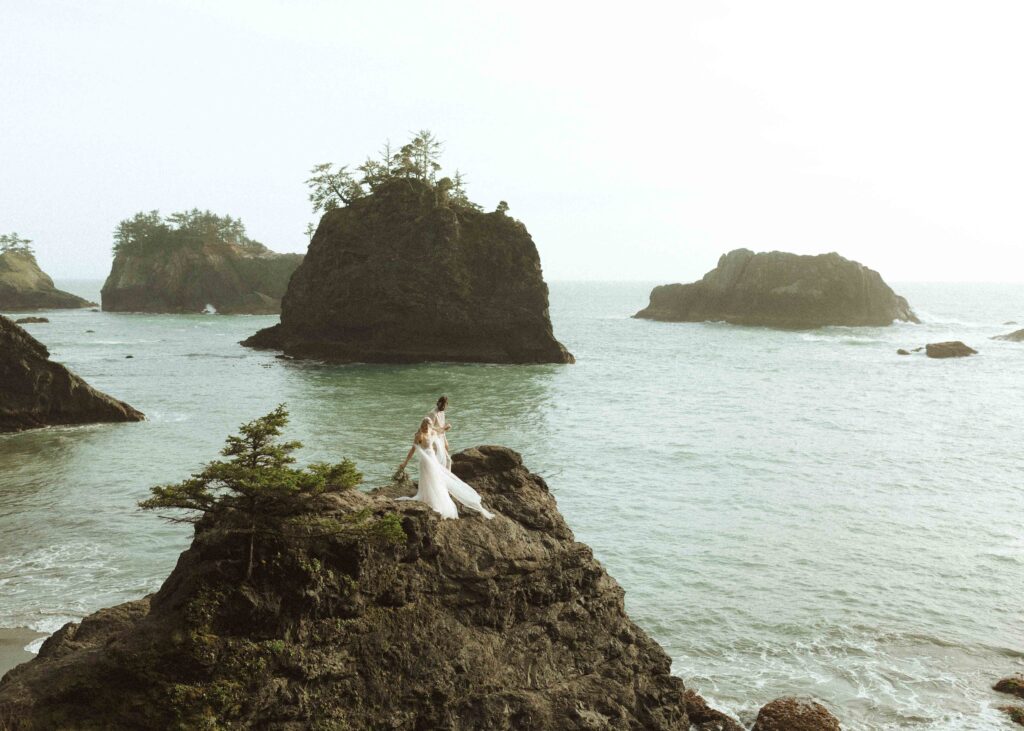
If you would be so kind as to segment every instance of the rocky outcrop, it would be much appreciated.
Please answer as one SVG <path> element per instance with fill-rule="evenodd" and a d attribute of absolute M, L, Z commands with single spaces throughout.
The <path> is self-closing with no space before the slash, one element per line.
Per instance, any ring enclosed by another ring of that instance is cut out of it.
<path fill-rule="evenodd" d="M 993 337 L 992 339 L 997 340 L 1015 342 L 1024 342 L 1024 329 L 1021 329 L 1008 334 Z"/>
<path fill-rule="evenodd" d="M 919 322 L 904 298 L 896 295 L 875 271 L 833 253 L 815 256 L 804 256 L 781 252 L 756 253 L 740 248 L 722 256 L 717 267 L 697 282 L 657 286 L 652 290 L 648 307 L 635 314 L 637 318 L 677 322 L 721 321 L 734 324 L 799 329 L 829 326 L 886 326 L 896 320 Z"/>
<path fill-rule="evenodd" d="M 33 253 L 8 251 L 0 254 L 0 311 L 11 311 L 82 308 L 95 306 L 95 304 L 73 294 L 60 290 L 55 287 L 52 279 L 40 269 Z"/>
<path fill-rule="evenodd" d="M 8 318 L 0 316 L 0 432 L 9 432 L 51 425 L 133 421 L 143 420 L 144 415 L 130 406 L 95 390 L 61 364 L 49 360 L 49 353 L 45 346 Z"/>
<path fill-rule="evenodd" d="M 30 316 L 32 317 L 25 317 L 14 320 L 15 324 L 21 325 L 22 324 L 44 324 L 50 322 L 48 318 L 42 317 Z"/>
<path fill-rule="evenodd" d="M 972 355 L 977 354 L 977 351 L 960 341 L 948 341 L 944 342 L 926 344 L 925 351 L 928 358 L 949 358 L 966 357 Z"/>
<path fill-rule="evenodd" d="M 689 731 L 688 702 L 683 682 L 670 673 L 670 658 L 624 611 L 622 590 L 582 544 L 575 541 L 543 479 L 527 471 L 518 454 L 502 447 L 479 447 L 454 456 L 454 471 L 477 488 L 497 517 L 490 522 L 474 515 L 447 522 L 423 504 L 352 490 L 311 498 L 307 532 L 276 531 L 260 537 L 252 579 L 244 580 L 248 541 L 244 533 L 200 522 L 193 543 L 154 596 L 102 611 L 59 631 L 44 644 L 37 658 L 10 671 L 0 683 L 0 718 L 11 718 L 15 729 L 59 728 L 69 724 L 101 728 L 180 728 L 222 727 L 373 729 L 617 729 Z M 399 514 L 405 538 L 396 544 L 338 531 L 358 516 Z"/>
<path fill-rule="evenodd" d="M 785 697 L 773 701 L 762 707 L 751 731 L 841 731 L 839 721 L 820 703 L 807 699 Z"/>
<path fill-rule="evenodd" d="M 281 300 L 291 276 L 304 257 L 299 254 L 278 254 L 255 242 L 245 245 L 216 241 L 207 241 L 196 244 L 173 246 L 143 251 L 130 250 L 117 253 L 101 294 L 103 311 L 165 313 L 199 313 L 211 305 L 220 314 L 275 314 L 280 312 Z"/>
<path fill-rule="evenodd" d="M 486 213 L 472 206 L 447 205 L 432 186 L 410 179 L 397 179 L 370 194 L 323 216 L 303 263 L 292 278 L 282 303 L 281 324 L 263 330 L 244 342 L 248 346 L 281 350 L 290 356 L 344 362 L 413 362 L 572 363 L 574 357 L 554 338 L 548 311 L 548 289 L 543 279 L 537 249 L 525 226 L 502 211 Z"/>

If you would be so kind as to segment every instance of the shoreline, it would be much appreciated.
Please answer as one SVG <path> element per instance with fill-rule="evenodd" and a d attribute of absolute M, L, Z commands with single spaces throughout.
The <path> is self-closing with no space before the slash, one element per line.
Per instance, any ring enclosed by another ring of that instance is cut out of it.
<path fill-rule="evenodd" d="M 23 649 L 35 640 L 47 637 L 47 634 L 23 627 L 15 628 L 0 628 L 0 677 L 16 666 L 33 659 L 36 655 Z"/>

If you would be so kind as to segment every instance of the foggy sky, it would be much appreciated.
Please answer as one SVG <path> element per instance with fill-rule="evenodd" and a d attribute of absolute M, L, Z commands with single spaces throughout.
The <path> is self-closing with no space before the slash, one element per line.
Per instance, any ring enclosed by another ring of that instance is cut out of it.
<path fill-rule="evenodd" d="M 444 163 L 469 175 L 469 196 L 490 211 L 503 198 L 535 237 L 547 279 L 633 279 L 688 282 L 713 267 L 720 253 L 739 247 L 815 253 L 835 250 L 879 270 L 888 280 L 1024 281 L 1024 42 L 1024 2 L 942 1 L 589 3 L 160 1 L 3 0 L 0 12 L 0 230 L 33 238 L 42 267 L 56 277 L 102 278 L 109 272 L 111 232 L 118 221 L 140 210 L 201 207 L 243 218 L 251 236 L 280 251 L 304 251 L 310 211 L 303 182 L 312 164 L 328 161 L 358 163 L 388 139 L 403 143 L 413 130 L 429 128 L 446 142 Z"/>

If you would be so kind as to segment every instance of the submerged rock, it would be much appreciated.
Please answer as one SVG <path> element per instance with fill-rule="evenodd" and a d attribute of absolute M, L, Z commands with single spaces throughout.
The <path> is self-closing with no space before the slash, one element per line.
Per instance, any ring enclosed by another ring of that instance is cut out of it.
<path fill-rule="evenodd" d="M 897 354 L 900 355 L 911 355 L 910 351 L 906 350 L 907 349 L 899 348 L 901 349 L 897 349 Z"/>
<path fill-rule="evenodd" d="M 412 362 L 573 363 L 575 358 L 555 339 L 548 311 L 548 289 L 543 279 L 538 251 L 525 226 L 500 210 L 488 213 L 446 200 L 436 188 L 414 179 L 397 179 L 323 216 L 303 263 L 295 272 L 283 300 L 280 324 L 259 332 L 242 343 L 247 346 L 280 350 L 292 356 L 343 362 Z"/>
<path fill-rule="evenodd" d="M 207 521 L 198 523 L 195 539 L 158 592 L 150 598 L 104 610 L 59 631 L 44 644 L 37 658 L 10 671 L 0 682 L 0 719 L 14 719 L 13 729 L 77 726 L 102 728 L 427 729 L 515 729 L 689 731 L 691 722 L 720 721 L 671 674 L 669 656 L 625 614 L 622 589 L 573 535 L 542 478 L 529 472 L 515 451 L 486 445 L 455 455 L 454 471 L 477 489 L 496 516 L 491 522 L 473 514 L 457 521 L 443 520 L 422 502 L 397 502 L 384 493 L 336 492 L 310 498 L 307 531 L 271 531 L 259 537 L 252 579 L 244 580 L 248 543 L 246 533 Z M 395 544 L 338 530 L 361 516 L 379 516 L 398 513 L 405 537 Z"/>
<path fill-rule="evenodd" d="M 993 337 L 994 340 L 1017 342 L 1024 342 L 1024 329 L 1021 329 L 1008 334 Z"/>
<path fill-rule="evenodd" d="M 841 731 L 839 721 L 821 704 L 813 700 L 789 697 L 785 697 L 772 701 L 761 708 L 751 731 Z"/>
<path fill-rule="evenodd" d="M 1024 706 L 1020 706 L 1006 705 L 998 708 L 1009 717 L 1011 721 L 1019 725 L 1024 726 Z"/>
<path fill-rule="evenodd" d="M 800 329 L 828 326 L 886 326 L 897 320 L 919 322 L 905 299 L 895 294 L 876 272 L 856 262 L 848 260 L 835 253 L 813 256 L 804 256 L 781 252 L 755 253 L 746 249 L 738 249 L 722 256 L 717 267 L 697 282 L 657 286 L 652 290 L 648 307 L 635 314 L 637 318 L 678 322 L 722 321 L 734 324 Z"/>
<path fill-rule="evenodd" d="M 144 419 L 144 415 L 129 405 L 95 390 L 61 364 L 49 360 L 49 353 L 45 346 L 8 318 L 0 316 L 0 432 L 16 431 L 52 425 L 106 422 L 138 421 Z"/>
<path fill-rule="evenodd" d="M 111 272 L 102 289 L 102 308 L 106 311 L 163 313 L 200 313 L 210 305 L 220 314 L 275 314 L 280 312 L 281 300 L 291 276 L 303 259 L 302 254 L 279 254 L 256 242 L 240 244 L 212 239 L 144 250 L 127 249 L 116 253 Z"/>
<path fill-rule="evenodd" d="M 979 352 L 960 341 L 948 341 L 944 342 L 927 344 L 925 348 L 926 355 L 931 358 L 953 358 L 970 356 Z"/>
<path fill-rule="evenodd" d="M 34 316 L 30 317 L 19 318 L 14 320 L 15 324 L 42 324 L 50 322 L 48 318 L 42 317 L 37 317 Z"/>
<path fill-rule="evenodd" d="M 29 251 L 9 251 L 0 254 L 0 311 L 5 311 L 82 308 L 95 306 L 95 304 L 73 294 L 60 290 L 55 287 L 52 279 L 40 269 L 34 255 Z"/>

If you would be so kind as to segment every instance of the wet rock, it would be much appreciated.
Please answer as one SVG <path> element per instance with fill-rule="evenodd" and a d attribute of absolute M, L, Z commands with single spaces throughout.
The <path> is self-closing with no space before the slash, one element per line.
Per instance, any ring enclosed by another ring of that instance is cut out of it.
<path fill-rule="evenodd" d="M 1008 334 L 993 337 L 992 339 L 995 340 L 1017 342 L 1024 342 L 1024 329 L 1021 329 Z"/>
<path fill-rule="evenodd" d="M 977 353 L 977 351 L 960 341 L 948 341 L 944 342 L 927 344 L 925 349 L 927 357 L 934 358 L 951 358 L 966 357 Z"/>
<path fill-rule="evenodd" d="M 773 701 L 762 707 L 751 731 L 841 731 L 839 721 L 821 704 L 814 700 L 790 697 L 784 697 Z"/>
<path fill-rule="evenodd" d="M 697 282 L 657 286 L 652 290 L 648 307 L 635 314 L 637 318 L 679 322 L 721 321 L 734 324 L 800 329 L 827 326 L 885 326 L 896 320 L 919 322 L 905 299 L 895 294 L 875 271 L 833 253 L 815 256 L 803 256 L 782 252 L 756 253 L 740 248 L 722 256 L 717 267 Z"/>
<path fill-rule="evenodd" d="M 999 710 L 1007 714 L 1011 721 L 1019 725 L 1024 726 L 1024 706 L 1017 706 L 1007 705 L 1005 706 L 1000 706 Z"/>
<path fill-rule="evenodd" d="M 691 721 L 733 731 L 738 727 L 691 694 L 671 672 L 669 656 L 625 613 L 622 590 L 566 525 L 543 478 L 528 471 L 518 454 L 503 447 L 483 446 L 454 455 L 454 472 L 473 485 L 496 516 L 491 522 L 473 514 L 456 521 L 444 520 L 422 503 L 396 501 L 384 494 L 350 490 L 309 499 L 307 530 L 301 521 L 260 537 L 252 579 L 244 580 L 248 543 L 245 532 L 212 520 L 198 523 L 195 538 L 159 591 L 150 598 L 102 611 L 65 628 L 47 642 L 37 658 L 10 671 L 0 683 L 0 718 L 17 718 L 13 728 L 312 728 L 476 731 L 515 729 L 689 731 Z M 405 539 L 394 543 L 337 530 L 360 516 L 398 515 Z"/>
<path fill-rule="evenodd" d="M 1019 674 L 1000 679 L 993 687 L 994 691 L 1014 695 L 1020 698 L 1024 698 L 1024 675 Z"/>
<path fill-rule="evenodd" d="M 727 715 L 709 706 L 704 698 L 691 690 L 687 690 L 685 696 L 687 712 L 691 726 L 691 731 L 745 731 L 742 725 Z"/>
<path fill-rule="evenodd" d="M 909 351 L 905 349 L 901 348 L 897 350 L 897 354 L 900 355 L 911 355 L 910 351 Z"/>
<path fill-rule="evenodd" d="M 48 323 L 50 322 L 48 318 L 42 317 L 31 316 L 29 317 L 25 317 L 14 320 L 15 324 L 35 324 Z"/>
<path fill-rule="evenodd" d="M 243 341 L 244 346 L 281 350 L 292 356 L 340 362 L 411 363 L 415 362 L 572 363 L 574 358 L 554 337 L 548 310 L 548 294 L 536 246 L 524 224 L 500 211 L 488 212 L 444 200 L 435 188 L 412 179 L 399 179 L 323 216 L 302 265 L 295 271 L 282 302 L 281 322 Z"/>
<path fill-rule="evenodd" d="M 45 346 L 8 318 L 0 316 L 0 432 L 16 431 L 52 425 L 106 422 L 138 421 L 144 418 L 143 414 L 127 404 L 97 391 L 61 364 L 49 360 L 49 353 Z"/>
<path fill-rule="evenodd" d="M 9 251 L 0 254 L 0 311 L 36 310 L 51 309 L 69 309 L 95 306 L 95 304 L 73 294 L 60 290 L 55 287 L 52 279 L 40 269 L 33 253 Z"/>

